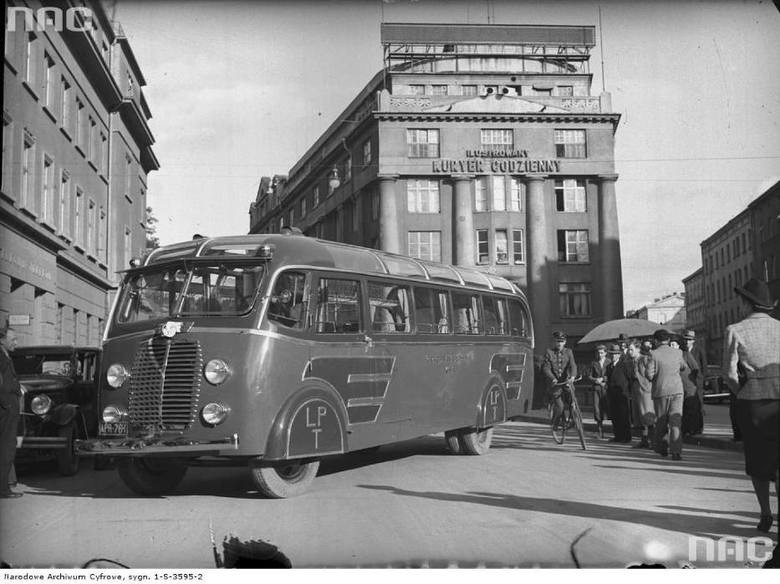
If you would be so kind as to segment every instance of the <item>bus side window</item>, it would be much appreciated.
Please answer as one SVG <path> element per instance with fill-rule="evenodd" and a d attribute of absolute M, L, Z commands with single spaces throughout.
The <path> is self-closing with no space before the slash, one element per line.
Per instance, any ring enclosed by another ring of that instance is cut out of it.
<path fill-rule="evenodd" d="M 290 328 L 302 329 L 306 324 L 306 319 L 308 300 L 308 293 L 306 285 L 306 274 L 299 272 L 285 272 L 279 276 L 275 284 L 270 300 L 268 318 Z"/>
<path fill-rule="evenodd" d="M 528 336 L 528 328 L 527 324 L 528 320 L 528 315 L 522 304 L 517 300 L 509 300 L 509 312 L 511 327 L 511 332 L 512 336 L 519 336 L 524 337 Z"/>
<path fill-rule="evenodd" d="M 353 333 L 363 330 L 360 315 L 361 311 L 360 296 L 360 283 L 355 280 L 349 280 L 325 278 L 320 278 L 318 288 L 315 327 L 317 333 Z"/>
<path fill-rule="evenodd" d="M 483 302 L 484 324 L 485 333 L 488 335 L 496 335 L 500 334 L 498 316 L 496 304 L 496 299 L 486 295 L 482 297 Z"/>
<path fill-rule="evenodd" d="M 409 313 L 409 288 L 405 286 L 394 286 L 370 281 L 368 286 L 369 296 L 369 306 L 372 331 L 384 333 L 410 332 L 411 328 Z"/>
<path fill-rule="evenodd" d="M 480 308 L 479 296 L 460 292 L 452 292 L 454 331 L 457 334 L 481 334 L 480 323 Z"/>

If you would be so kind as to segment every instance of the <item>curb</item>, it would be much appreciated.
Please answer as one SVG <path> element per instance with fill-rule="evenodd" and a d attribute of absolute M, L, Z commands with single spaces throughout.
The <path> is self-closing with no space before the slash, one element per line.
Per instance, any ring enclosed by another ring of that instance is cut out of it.
<path fill-rule="evenodd" d="M 690 445 L 723 450 L 727 450 L 740 452 L 744 451 L 742 442 L 737 443 L 728 438 L 724 437 L 709 436 L 705 435 L 687 436 L 683 438 L 683 443 Z M 541 424 L 547 424 L 546 410 L 544 415 L 534 414 L 522 414 L 512 417 L 512 421 L 520 421 Z M 584 430 L 591 432 L 596 432 L 596 424 L 592 422 L 583 421 Z M 605 432 L 611 431 L 611 423 L 605 422 L 603 425 Z"/>

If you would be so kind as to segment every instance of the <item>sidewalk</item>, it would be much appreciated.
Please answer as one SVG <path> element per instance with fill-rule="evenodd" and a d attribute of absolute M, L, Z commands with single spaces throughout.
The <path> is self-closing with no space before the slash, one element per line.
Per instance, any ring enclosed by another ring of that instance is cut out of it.
<path fill-rule="evenodd" d="M 732 431 L 730 425 L 713 423 L 709 422 L 705 416 L 704 432 L 700 435 L 683 437 L 683 443 L 692 445 L 724 450 L 743 451 L 742 442 L 735 443 L 732 439 Z M 548 412 L 546 408 L 529 411 L 513 418 L 515 420 L 535 423 L 548 424 Z M 593 420 L 592 410 L 583 408 L 583 419 L 585 431 L 592 434 L 596 432 L 596 424 Z M 603 426 L 605 438 L 612 437 L 612 427 L 610 421 L 604 421 Z"/>

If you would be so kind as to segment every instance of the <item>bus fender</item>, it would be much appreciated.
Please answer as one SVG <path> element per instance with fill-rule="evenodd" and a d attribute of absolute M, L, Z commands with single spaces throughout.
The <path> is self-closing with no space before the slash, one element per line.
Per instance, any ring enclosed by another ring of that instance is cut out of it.
<path fill-rule="evenodd" d="M 482 393 L 478 408 L 477 422 L 476 427 L 483 428 L 505 422 L 507 418 L 507 398 L 505 386 L 500 376 L 496 373 L 492 373 L 488 379 L 485 388 Z"/>
<path fill-rule="evenodd" d="M 318 380 L 309 380 L 309 383 L 287 400 L 276 416 L 266 447 L 264 459 L 275 460 L 340 454 L 347 451 L 346 420 L 347 416 L 344 404 L 337 392 L 325 382 Z"/>

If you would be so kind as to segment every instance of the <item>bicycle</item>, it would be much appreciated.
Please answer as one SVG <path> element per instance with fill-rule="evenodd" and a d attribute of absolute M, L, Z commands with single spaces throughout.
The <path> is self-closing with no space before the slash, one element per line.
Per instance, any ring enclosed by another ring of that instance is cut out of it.
<path fill-rule="evenodd" d="M 548 401 L 548 410 L 551 429 L 553 438 L 558 445 L 564 443 L 567 430 L 573 425 L 576 429 L 579 436 L 581 446 L 583 450 L 587 450 L 584 432 L 581 410 L 577 402 L 573 384 L 582 377 L 577 377 L 571 381 L 567 381 L 556 383 L 554 387 L 561 387 L 570 395 L 570 400 L 563 399 L 564 406 L 562 415 L 556 420 L 554 417 L 555 411 L 553 398 Z"/>

